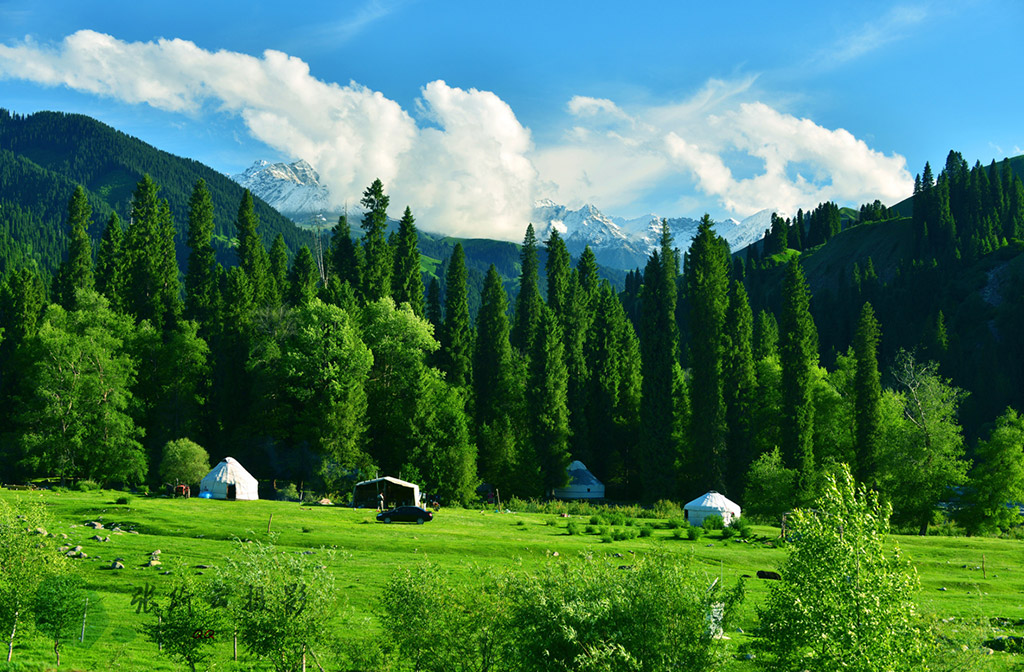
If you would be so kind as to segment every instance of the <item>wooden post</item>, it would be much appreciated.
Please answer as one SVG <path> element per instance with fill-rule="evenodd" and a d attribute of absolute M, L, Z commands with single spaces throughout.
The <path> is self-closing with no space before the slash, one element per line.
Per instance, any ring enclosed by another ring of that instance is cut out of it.
<path fill-rule="evenodd" d="M 271 526 L 273 517 L 273 513 L 271 513 L 268 521 L 268 525 L 267 534 L 269 535 L 271 532 Z"/>
<path fill-rule="evenodd" d="M 237 662 L 237 628 L 233 634 L 233 660 Z"/>
<path fill-rule="evenodd" d="M 80 643 L 84 641 L 84 637 L 86 626 L 86 618 L 88 606 L 88 597 L 86 597 L 85 603 L 85 607 L 83 613 L 83 620 L 80 638 Z"/>

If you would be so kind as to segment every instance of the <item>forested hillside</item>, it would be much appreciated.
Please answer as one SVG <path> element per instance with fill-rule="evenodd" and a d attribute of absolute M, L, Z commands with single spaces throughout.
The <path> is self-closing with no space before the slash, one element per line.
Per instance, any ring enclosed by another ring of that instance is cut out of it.
<path fill-rule="evenodd" d="M 84 115 L 44 112 L 23 116 L 0 109 L 0 210 L 0 270 L 19 265 L 23 260 L 34 259 L 43 271 L 52 272 L 66 253 L 64 230 L 68 202 L 76 184 L 85 188 L 96 221 L 104 223 L 113 211 L 126 221 L 134 188 L 146 173 L 160 186 L 160 197 L 167 200 L 176 229 L 175 245 L 179 260 L 187 259 L 185 237 L 189 197 L 197 179 L 205 180 L 214 208 L 214 247 L 221 262 L 231 264 L 230 239 L 234 236 L 233 223 L 244 190 L 231 179 L 195 161 L 168 154 Z M 257 198 L 253 206 L 262 223 L 262 235 L 267 246 L 279 232 L 291 252 L 312 241 L 312 237 Z M 87 232 L 96 244 L 102 235 L 102 226 L 96 225 Z"/>
<path fill-rule="evenodd" d="M 338 219 L 320 256 L 304 245 L 291 256 L 280 232 L 267 250 L 265 227 L 248 192 L 242 192 L 232 225 L 219 235 L 237 240 L 228 266 L 218 260 L 214 198 L 202 178 L 193 183 L 180 232 L 159 184 L 145 175 L 135 183 L 122 220 L 107 218 L 98 247 L 88 234 L 96 215 L 86 189 L 74 188 L 53 250 L 67 250 L 51 284 L 24 257 L 9 264 L 0 287 L 1 479 L 18 480 L 43 476 L 134 484 L 163 482 L 161 461 L 166 444 L 185 437 L 243 462 L 258 478 L 291 480 L 315 491 L 345 496 L 355 479 L 383 472 L 409 478 L 446 501 L 471 501 L 481 481 L 507 496 L 542 497 L 566 482 L 569 461 L 580 458 L 607 486 L 610 497 L 635 500 L 688 499 L 712 488 L 741 500 L 749 514 L 772 516 L 813 499 L 841 462 L 893 504 L 897 523 L 926 531 L 942 503 L 954 499 L 957 520 L 973 531 L 1000 530 L 1020 523 L 1005 503 L 1024 499 L 1024 467 L 1009 472 L 998 465 L 1023 465 L 1024 421 L 1010 406 L 1019 405 L 1024 187 L 1013 171 L 996 165 L 969 170 L 954 156 L 935 180 L 926 166 L 909 220 L 875 201 L 853 215 L 828 202 L 792 221 L 775 218 L 761 248 L 735 258 L 706 215 L 686 254 L 680 254 L 667 224 L 645 268 L 626 275 L 623 292 L 602 276 L 590 249 L 574 261 L 556 230 L 543 242 L 528 225 L 522 247 L 493 242 L 421 238 L 409 207 L 395 229 L 388 226 L 389 197 L 379 179 L 364 190 L 360 222 Z M 491 256 L 475 308 L 472 287 L 482 272 L 466 255 L 474 247 Z M 962 431 L 963 408 L 975 413 L 975 434 Z"/>

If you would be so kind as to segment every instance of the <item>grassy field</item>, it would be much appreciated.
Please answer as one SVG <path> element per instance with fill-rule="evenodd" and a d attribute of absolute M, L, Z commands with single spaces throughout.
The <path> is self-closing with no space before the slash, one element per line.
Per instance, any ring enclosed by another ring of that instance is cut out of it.
<path fill-rule="evenodd" d="M 159 596 L 166 594 L 170 577 L 160 572 L 187 567 L 209 574 L 234 552 L 238 539 L 269 540 L 267 529 L 270 518 L 273 540 L 282 551 L 323 553 L 324 548 L 337 549 L 329 568 L 335 574 L 343 605 L 333 625 L 349 637 L 373 637 L 377 630 L 378 595 L 392 571 L 427 559 L 467 581 L 479 581 L 484 571 L 530 572 L 560 556 L 586 552 L 626 558 L 661 548 L 671 553 L 690 554 L 711 574 L 731 585 L 742 576 L 777 568 L 787 553 L 773 542 L 779 534 L 777 528 L 757 527 L 754 541 L 723 540 L 716 534 L 694 541 L 676 539 L 664 521 L 656 521 L 653 536 L 604 544 L 596 535 L 568 535 L 567 520 L 550 515 L 443 508 L 426 526 L 375 524 L 373 511 L 278 502 L 231 502 L 131 496 L 128 505 L 115 505 L 122 492 L 0 492 L 2 500 L 46 503 L 54 522 L 48 532 L 67 535 L 72 545 L 81 545 L 89 558 L 76 560 L 91 591 L 85 641 L 70 643 L 62 654 L 62 668 L 80 670 L 178 670 L 138 630 L 146 618 L 132 604 L 133 593 L 149 584 Z M 974 651 L 980 650 L 983 639 L 1003 634 L 1024 634 L 1024 627 L 991 625 L 989 618 L 1024 620 L 1024 546 L 1021 542 L 987 538 L 893 537 L 920 574 L 922 589 L 918 599 L 922 613 L 950 628 L 962 623 L 984 623 L 971 631 Z M 24 641 L 13 659 L 39 670 L 52 662 L 52 649 L 40 636 Z M 750 632 L 756 624 L 755 608 L 765 597 L 768 582 L 750 578 L 739 630 Z M 1024 657 L 997 653 L 975 656 L 967 669 L 1011 670 L 1024 663 Z M 229 639 L 218 640 L 217 669 L 244 669 L 232 663 Z M 98 531 L 83 525 L 90 521 L 104 522 L 110 542 L 90 540 Z M 735 631 L 726 645 L 735 650 L 748 639 L 744 632 Z M 161 550 L 162 567 L 144 567 L 156 549 Z M 736 659 L 729 669 L 752 670 L 754 664 Z M 115 558 L 123 558 L 124 570 L 107 569 Z M 139 533 L 111 534 L 113 525 Z M 572 518 L 584 528 L 588 518 Z M 209 565 L 211 569 L 197 570 L 195 565 Z"/>

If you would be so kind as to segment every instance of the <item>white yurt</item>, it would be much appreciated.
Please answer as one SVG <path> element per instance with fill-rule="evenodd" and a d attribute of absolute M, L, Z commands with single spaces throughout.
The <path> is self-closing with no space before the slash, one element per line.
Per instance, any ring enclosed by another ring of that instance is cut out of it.
<path fill-rule="evenodd" d="M 714 491 L 710 491 L 688 503 L 684 507 L 685 519 L 693 526 L 702 526 L 706 517 L 713 515 L 720 516 L 727 527 L 733 520 L 741 517 L 741 507 L 723 495 Z"/>
<path fill-rule="evenodd" d="M 574 500 L 589 499 L 603 499 L 605 495 L 605 487 L 585 466 L 582 462 L 577 460 L 572 462 L 568 468 L 569 482 L 567 486 L 553 489 L 553 497 L 560 499 L 570 499 Z"/>
<path fill-rule="evenodd" d="M 203 478 L 200 484 L 200 490 L 199 497 L 213 499 L 244 500 L 258 500 L 258 481 L 234 458 L 226 457 Z"/>

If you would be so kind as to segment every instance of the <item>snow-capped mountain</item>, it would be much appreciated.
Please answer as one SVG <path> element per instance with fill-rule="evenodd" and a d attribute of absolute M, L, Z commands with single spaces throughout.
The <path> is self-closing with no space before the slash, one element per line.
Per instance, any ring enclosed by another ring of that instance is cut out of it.
<path fill-rule="evenodd" d="M 318 173 L 305 160 L 301 159 L 291 164 L 279 163 L 272 164 L 264 160 L 257 161 L 241 174 L 231 176 L 231 178 L 261 198 L 281 213 L 297 222 L 304 223 L 308 221 L 311 215 L 329 210 L 330 203 L 329 191 L 321 184 Z"/>
<path fill-rule="evenodd" d="M 606 216 L 595 207 L 588 204 L 577 210 L 571 210 L 546 199 L 535 203 L 532 217 L 540 240 L 547 239 L 553 229 L 558 230 L 571 254 L 578 256 L 588 244 L 601 264 L 620 269 L 643 268 L 650 254 L 660 243 L 662 218 L 655 214 L 630 219 Z M 768 209 L 740 221 L 731 218 L 717 222 L 714 230 L 728 242 L 733 250 L 740 249 L 761 238 L 765 230 L 770 224 L 770 215 L 773 210 Z M 685 252 L 698 228 L 699 220 L 681 217 L 666 219 L 676 246 Z"/>

